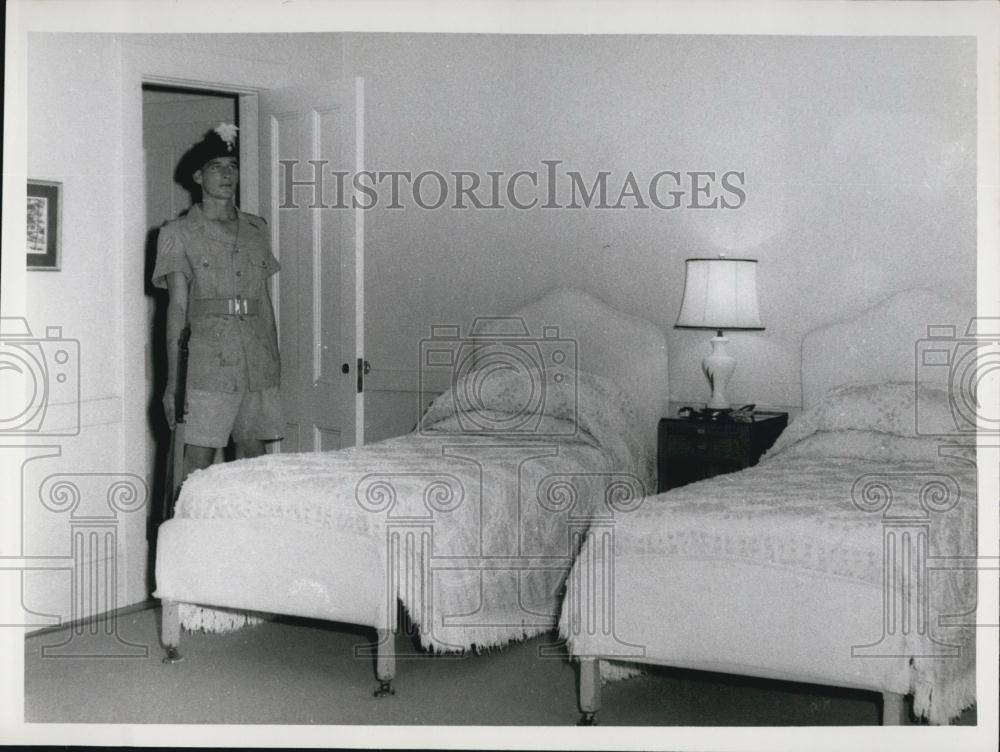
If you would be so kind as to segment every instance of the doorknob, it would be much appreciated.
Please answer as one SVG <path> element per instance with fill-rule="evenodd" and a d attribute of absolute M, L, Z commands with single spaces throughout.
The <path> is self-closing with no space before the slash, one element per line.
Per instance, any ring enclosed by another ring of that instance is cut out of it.
<path fill-rule="evenodd" d="M 369 362 L 358 357 L 357 362 L 358 373 L 357 371 L 357 391 L 359 394 L 363 392 L 364 386 L 364 376 L 368 374 L 371 370 L 371 366 Z"/>
<path fill-rule="evenodd" d="M 370 374 L 372 367 L 369 361 L 359 359 L 359 365 L 362 370 L 364 375 Z M 350 365 L 347 363 L 343 363 L 341 367 L 342 373 L 347 374 L 350 372 Z"/>

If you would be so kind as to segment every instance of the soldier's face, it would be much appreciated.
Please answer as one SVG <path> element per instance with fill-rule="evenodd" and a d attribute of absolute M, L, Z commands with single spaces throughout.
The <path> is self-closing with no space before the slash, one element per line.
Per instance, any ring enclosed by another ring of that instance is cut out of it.
<path fill-rule="evenodd" d="M 219 157 L 209 161 L 199 170 L 194 173 L 193 178 L 195 182 L 201 186 L 204 194 L 213 198 L 226 199 L 234 196 L 239 182 L 239 168 L 235 157 Z"/>

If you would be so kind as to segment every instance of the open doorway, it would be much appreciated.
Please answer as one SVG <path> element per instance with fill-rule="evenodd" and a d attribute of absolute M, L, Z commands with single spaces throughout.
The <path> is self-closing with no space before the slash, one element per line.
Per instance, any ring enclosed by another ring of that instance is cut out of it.
<path fill-rule="evenodd" d="M 184 213 L 201 198 L 186 176 L 178 175 L 178 165 L 185 152 L 203 137 L 207 131 L 224 121 L 239 124 L 239 95 L 231 93 L 145 84 L 143 88 L 142 116 L 146 198 L 146 226 L 144 280 L 146 301 L 145 344 L 145 379 L 147 414 L 146 429 L 146 479 L 152 495 L 151 514 L 147 536 L 150 540 L 162 516 L 166 464 L 170 438 L 170 433 L 162 407 L 162 396 L 168 379 L 165 340 L 167 293 L 151 285 L 151 277 L 155 264 L 157 243 L 160 227 Z"/>

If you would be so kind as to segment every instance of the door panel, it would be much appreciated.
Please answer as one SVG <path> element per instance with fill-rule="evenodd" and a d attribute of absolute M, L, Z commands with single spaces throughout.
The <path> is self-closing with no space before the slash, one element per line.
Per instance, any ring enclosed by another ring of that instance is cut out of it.
<path fill-rule="evenodd" d="M 352 446 L 359 438 L 357 424 L 361 409 L 355 364 L 361 355 L 358 337 L 358 282 L 356 272 L 363 249 L 360 209 L 342 208 L 330 170 L 359 171 L 360 146 L 362 142 L 353 82 L 263 92 L 260 97 L 262 210 L 271 227 L 272 245 L 281 265 L 274 294 L 282 362 L 282 395 L 287 425 L 281 451 L 320 451 Z"/>

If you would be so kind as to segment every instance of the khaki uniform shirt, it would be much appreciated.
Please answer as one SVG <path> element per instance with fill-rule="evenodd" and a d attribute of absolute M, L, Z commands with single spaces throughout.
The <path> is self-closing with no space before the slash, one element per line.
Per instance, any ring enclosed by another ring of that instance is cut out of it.
<path fill-rule="evenodd" d="M 174 272 L 182 272 L 189 284 L 189 313 L 193 301 L 200 299 L 258 299 L 258 315 L 188 315 L 191 327 L 187 385 L 189 389 L 222 392 L 255 391 L 279 385 L 280 367 L 274 314 L 266 288 L 267 279 L 280 269 L 278 262 L 271 252 L 266 223 L 259 217 L 239 212 L 237 238 L 226 235 L 217 223 L 207 221 L 199 205 L 195 205 L 185 215 L 166 224 L 159 232 L 156 264 L 152 277 L 153 286 L 167 288 L 166 276 Z"/>

